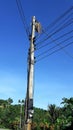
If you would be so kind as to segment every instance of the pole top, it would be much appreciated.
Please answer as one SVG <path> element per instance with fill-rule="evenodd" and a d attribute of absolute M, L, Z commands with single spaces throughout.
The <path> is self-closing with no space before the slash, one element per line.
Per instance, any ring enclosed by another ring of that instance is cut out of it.
<path fill-rule="evenodd" d="M 32 20 L 33 22 L 32 23 L 36 21 L 35 18 L 36 20 L 35 16 L 32 16 Z"/>
<path fill-rule="evenodd" d="M 35 16 L 32 17 L 35 18 Z"/>

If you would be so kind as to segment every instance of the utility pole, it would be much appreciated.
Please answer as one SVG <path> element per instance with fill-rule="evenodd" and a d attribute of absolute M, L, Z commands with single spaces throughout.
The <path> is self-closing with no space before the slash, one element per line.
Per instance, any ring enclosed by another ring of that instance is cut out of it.
<path fill-rule="evenodd" d="M 35 16 L 33 16 L 32 19 L 32 25 L 30 39 L 29 37 L 30 42 L 30 46 L 28 56 L 28 70 L 27 85 L 27 90 L 25 102 L 25 121 L 24 130 L 31 130 L 32 125 L 33 111 L 34 113 L 33 108 L 33 96 L 34 88 L 33 83 L 34 75 L 34 71 L 35 57 L 34 56 L 35 46 L 34 41 L 35 43 L 35 32 L 36 32 L 40 33 L 41 27 L 40 23 L 36 21 L 38 20 L 35 19 Z"/>
<path fill-rule="evenodd" d="M 20 130 L 22 129 L 22 106 L 24 102 L 24 100 L 18 100 L 18 102 L 20 105 L 20 122 L 19 126 Z"/>
<path fill-rule="evenodd" d="M 34 46 L 35 36 L 35 27 L 36 23 L 35 16 L 33 16 L 32 21 L 32 26 L 30 40 L 30 46 L 28 56 L 28 75 L 27 79 L 28 77 L 27 82 L 27 92 L 25 102 L 25 127 L 24 125 L 25 128 L 23 129 L 27 130 L 31 130 L 32 123 L 33 111 L 33 88 L 34 90 L 33 85 L 34 71 L 34 65 L 35 61 L 33 60 L 35 60 L 34 55 L 34 48 L 35 44 Z"/>

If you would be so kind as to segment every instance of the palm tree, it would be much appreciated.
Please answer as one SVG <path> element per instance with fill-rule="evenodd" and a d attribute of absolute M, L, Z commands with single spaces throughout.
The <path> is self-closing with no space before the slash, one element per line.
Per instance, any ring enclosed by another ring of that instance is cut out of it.
<path fill-rule="evenodd" d="M 50 124 L 55 124 L 56 121 L 59 116 L 59 109 L 61 108 L 55 106 L 57 105 L 53 104 L 52 106 L 52 104 L 48 106 L 48 116 Z"/>
<path fill-rule="evenodd" d="M 10 98 L 9 97 L 7 101 L 9 106 L 10 105 L 13 103 L 13 100 Z"/>

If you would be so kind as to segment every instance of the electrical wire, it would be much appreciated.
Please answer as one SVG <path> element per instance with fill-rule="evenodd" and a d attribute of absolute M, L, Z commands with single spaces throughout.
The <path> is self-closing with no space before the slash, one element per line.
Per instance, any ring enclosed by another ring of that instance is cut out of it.
<path fill-rule="evenodd" d="M 40 45 L 40 43 L 42 43 L 49 39 L 49 38 L 59 32 L 63 29 L 71 25 L 72 23 L 73 25 L 73 18 L 70 20 L 62 26 L 55 31 L 51 34 L 49 35 L 46 33 L 47 36 L 48 37 L 43 40 L 37 43 L 36 42 L 36 46 Z"/>
<path fill-rule="evenodd" d="M 44 36 L 46 32 L 48 33 L 52 33 L 53 31 L 54 30 L 55 30 L 59 27 L 66 22 L 67 22 L 67 19 L 68 21 L 70 16 L 72 19 L 73 13 L 71 13 L 71 14 L 67 16 L 67 17 L 60 21 L 60 24 L 59 22 L 57 23 L 55 24 L 57 25 L 52 26 L 50 31 L 50 29 L 49 27 L 50 32 L 49 32 L 45 31 L 45 28 L 43 31 L 43 27 L 42 26 L 42 31 L 44 34 Z M 41 35 L 37 36 L 36 40 L 38 40 L 40 36 Z"/>
<path fill-rule="evenodd" d="M 54 42 L 68 35 L 69 33 L 70 35 L 73 31 L 73 30 L 72 30 L 68 32 L 63 34 L 63 35 L 60 36 L 53 40 Z M 39 47 L 38 48 L 37 46 L 35 51 L 39 51 L 38 50 L 43 48 L 51 44 L 52 42 L 52 41 L 48 43 L 46 43 L 46 44 Z"/>
<path fill-rule="evenodd" d="M 60 20 L 60 24 L 59 22 L 55 24 L 57 25 L 55 27 L 51 27 L 53 28 L 50 32 L 50 33 L 54 31 L 52 30 L 55 30 L 66 22 L 73 18 L 73 13 L 72 13 L 66 17 L 61 21 Z M 45 29 L 44 32 L 45 34 Z"/>
<path fill-rule="evenodd" d="M 68 16 L 66 17 L 68 18 L 63 19 L 60 23 L 56 23 L 56 26 L 54 28 L 52 27 L 53 28 L 49 33 L 49 34 L 53 32 L 53 30 L 55 30 L 63 24 L 68 20 L 69 20 L 69 17 L 72 17 L 73 13 L 72 13 Z M 42 31 L 45 35 L 46 33 L 46 32 L 43 28 L 42 26 Z M 36 35 L 36 40 L 38 40 L 38 38 L 39 38 L 41 34 L 37 36 Z M 57 24 L 58 24 L 58 25 L 57 26 Z M 48 32 L 47 33 L 48 35 Z"/>
<path fill-rule="evenodd" d="M 66 42 L 72 38 L 73 38 L 73 36 L 70 37 L 64 40 L 52 47 L 38 55 L 36 56 L 39 57 L 44 54 L 48 52 L 49 51 L 50 51 L 55 48 L 59 46 L 59 45 L 62 45 L 62 43 Z M 60 46 L 60 47 L 61 47 L 62 46 Z"/>
<path fill-rule="evenodd" d="M 61 48 L 62 48 L 63 52 L 64 50 L 65 55 L 66 54 L 73 59 L 73 56 L 67 51 L 63 48 L 62 47 L 61 44 L 61 43 L 66 41 L 72 38 L 73 36 L 73 35 L 70 37 L 66 39 L 60 43 L 58 43 L 57 39 L 58 41 L 58 39 L 63 37 L 64 36 L 73 32 L 73 30 L 71 30 L 71 31 L 66 33 L 62 35 L 56 39 L 54 39 L 51 37 L 50 37 L 52 40 L 52 42 L 49 43 L 51 44 L 53 42 L 57 45 L 56 46 L 51 48 L 47 51 L 44 53 L 48 52 L 48 51 L 53 49 L 58 46 Z M 42 54 L 40 56 L 44 54 L 42 52 Z M 39 57 L 39 56 L 38 55 L 38 57 Z"/>
<path fill-rule="evenodd" d="M 68 56 L 73 59 L 73 55 L 72 55 L 66 50 L 64 49 L 66 48 L 62 48 L 63 52 Z M 57 43 L 57 41 L 53 42 L 61 48 L 62 46 L 62 45 Z M 52 41 L 54 41 L 54 40 L 51 36 Z M 73 36 L 71 36 L 70 41 L 71 39 Z M 69 38 L 68 39 L 69 41 Z"/>
<path fill-rule="evenodd" d="M 71 19 L 66 23 L 55 31 L 51 34 L 48 35 L 45 31 L 45 33 L 47 36 L 48 37 L 43 40 L 37 43 L 36 42 L 36 46 L 40 45 L 40 43 L 42 43 L 47 40 L 52 36 L 59 32 L 63 29 L 67 27 L 71 24 L 73 23 L 73 18 Z M 69 21 L 70 21 L 70 22 L 69 23 Z M 43 30 L 44 32 L 44 29 Z"/>
<path fill-rule="evenodd" d="M 72 43 L 73 45 L 73 42 L 71 42 L 66 45 L 60 48 L 55 50 L 49 54 L 42 57 L 35 61 L 38 62 L 44 59 L 57 52 L 63 49 L 64 48 L 65 48 L 71 45 Z M 36 56 L 36 58 L 37 58 L 37 57 Z M 72 58 L 73 60 L 73 57 Z"/>
<path fill-rule="evenodd" d="M 55 25 L 61 20 L 63 19 L 61 18 L 63 18 L 67 15 L 73 10 L 73 6 L 70 7 L 70 8 L 59 17 L 49 25 L 43 30 L 45 31 L 41 33 L 41 36 L 40 34 L 39 39 L 42 35 L 43 33 L 44 35 L 44 32 L 45 32 L 49 29 L 53 27 Z"/>
<path fill-rule="evenodd" d="M 48 26 L 46 27 L 45 31 L 46 31 L 50 28 L 52 27 L 63 18 L 67 15 L 69 14 L 67 13 L 69 13 L 73 10 L 73 6 L 70 7 L 70 8 L 59 17 L 53 22 Z"/>
<path fill-rule="evenodd" d="M 20 15 L 22 21 L 24 25 L 24 27 L 26 31 L 28 38 L 30 34 L 30 30 L 29 32 L 26 22 L 25 24 L 25 17 L 24 13 L 20 0 L 19 1 L 18 3 L 18 0 L 16 0 L 17 5 Z M 59 29 L 62 29 L 65 25 L 65 27 L 71 24 L 72 22 L 67 21 L 63 26 L 54 32 L 53 32 L 52 36 L 53 35 L 59 31 L 61 30 Z M 59 20 L 63 17 L 68 13 L 69 13 L 69 10 L 70 12 L 73 8 L 72 6 L 71 8 L 60 17 L 56 20 Z M 48 36 L 47 38 L 51 36 L 52 35 Z M 57 22 L 55 20 L 55 22 L 53 24 Z M 63 48 L 62 46 L 60 49 Z M 67 20 L 67 19 L 68 18 L 64 19 Z M 70 20 L 72 20 L 71 18 Z M 51 27 L 51 26 L 50 25 L 50 27 Z M 48 30 L 48 27 L 47 28 Z M 44 38 L 44 40 L 45 40 L 45 39 Z M 57 44 L 57 46 L 58 46 L 58 45 Z"/>
<path fill-rule="evenodd" d="M 24 13 L 20 0 L 16 0 L 16 2 L 20 16 L 25 29 L 26 33 L 29 39 L 30 31 L 28 29 L 28 27 L 26 22 Z"/>
<path fill-rule="evenodd" d="M 30 34 L 29 28 L 25 17 L 24 13 L 21 2 L 20 1 L 20 0 L 19 1 L 21 8 L 23 16 L 26 22 L 26 27 L 29 34 Z"/>
<path fill-rule="evenodd" d="M 49 43 L 51 44 L 53 42 L 57 45 L 56 46 L 49 49 L 50 50 L 45 51 L 45 53 L 48 52 L 48 51 L 53 49 L 58 46 L 61 48 L 62 48 L 62 49 L 65 53 L 66 54 L 73 59 L 73 56 L 68 52 L 61 46 L 61 43 L 56 43 L 59 41 L 57 41 L 58 38 L 62 38 L 63 35 L 66 36 L 64 35 L 69 34 L 73 32 L 73 30 L 71 30 L 71 31 L 64 34 L 57 38 L 57 39 L 53 39 L 54 38 L 50 37 L 52 40 L 52 42 Z M 68 38 L 61 42 L 64 42 L 72 38 L 73 36 L 72 36 Z M 44 54 L 42 52 L 38 57 Z M 46 43 L 46 45 L 47 45 L 47 44 Z"/>

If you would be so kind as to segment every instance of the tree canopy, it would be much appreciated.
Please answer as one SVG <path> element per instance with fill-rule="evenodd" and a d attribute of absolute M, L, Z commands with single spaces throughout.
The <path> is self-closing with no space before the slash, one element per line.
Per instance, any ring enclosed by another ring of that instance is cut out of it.
<path fill-rule="evenodd" d="M 73 97 L 69 98 L 70 99 L 66 98 L 63 98 L 61 104 L 63 104 L 63 106 L 62 107 L 58 107 L 54 104 L 52 104 L 48 105 L 48 110 L 44 110 L 39 108 L 35 108 L 34 106 L 34 111 L 33 120 L 32 129 L 35 130 L 73 130 Z M 22 126 L 24 122 L 24 101 L 22 100 L 23 102 L 21 103 L 19 100 L 19 104 L 13 105 L 13 100 L 10 98 L 9 98 L 6 100 L 0 99 L 0 128 L 9 128 L 13 130 L 13 129 L 16 130 L 16 129 L 19 130 L 20 121 L 20 117 L 21 115 Z M 20 113 L 21 108 L 21 104 L 22 106 L 22 113 Z"/>

